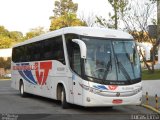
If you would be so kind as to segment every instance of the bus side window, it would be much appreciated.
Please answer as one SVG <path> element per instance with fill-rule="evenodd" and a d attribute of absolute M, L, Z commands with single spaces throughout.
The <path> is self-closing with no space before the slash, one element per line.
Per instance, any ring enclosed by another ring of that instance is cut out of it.
<path fill-rule="evenodd" d="M 53 59 L 53 56 L 52 47 L 54 43 L 53 44 L 52 39 L 47 39 L 44 41 L 42 41 L 41 50 L 42 48 L 43 54 L 42 53 L 43 57 L 42 56 L 43 59 L 41 60 L 49 60 Z"/>
<path fill-rule="evenodd" d="M 12 57 L 12 61 L 14 62 L 18 62 L 18 54 L 19 56 L 17 47 L 15 48 L 13 48 Z"/>
<path fill-rule="evenodd" d="M 79 75 L 81 75 L 81 61 L 80 52 L 80 48 L 78 44 L 72 42 L 72 50 L 71 63 L 71 68 Z"/>
<path fill-rule="evenodd" d="M 25 57 L 24 50 L 24 46 L 20 46 L 19 51 L 20 49 L 19 54 L 19 62 L 25 62 Z"/>
<path fill-rule="evenodd" d="M 63 64 L 65 64 L 64 52 L 63 47 L 62 36 L 58 36 L 56 37 L 50 38 L 43 41 L 41 41 L 41 45 L 39 46 L 41 46 L 38 50 L 42 49 L 41 50 L 41 60 L 56 60 L 62 63 Z"/>
<path fill-rule="evenodd" d="M 34 47 L 32 43 L 27 45 L 26 46 L 27 51 L 26 54 L 26 59 L 29 63 L 29 61 L 34 61 L 34 48 L 33 50 Z"/>
<path fill-rule="evenodd" d="M 67 49 L 69 62 L 70 64 L 71 69 L 76 73 L 79 75 L 81 75 L 81 65 L 80 50 L 79 45 L 73 42 L 72 43 L 72 39 L 77 39 L 80 37 L 78 35 L 74 34 L 66 34 L 65 37 Z"/>
<path fill-rule="evenodd" d="M 56 37 L 56 41 L 55 39 L 56 44 L 54 46 L 54 51 L 56 51 L 55 55 L 56 53 L 55 58 L 55 59 L 59 61 L 64 64 L 65 64 L 65 60 L 64 53 L 63 45 L 62 36 Z M 57 48 L 57 46 L 58 46 L 58 47 Z"/>

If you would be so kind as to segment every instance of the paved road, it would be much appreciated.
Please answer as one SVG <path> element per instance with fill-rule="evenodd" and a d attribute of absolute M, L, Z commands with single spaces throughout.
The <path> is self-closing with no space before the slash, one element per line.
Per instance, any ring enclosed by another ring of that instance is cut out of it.
<path fill-rule="evenodd" d="M 156 93 L 159 97 L 160 95 L 160 80 L 144 80 L 143 82 L 142 80 L 143 90 L 143 95 L 147 94 L 145 93 L 148 92 L 149 96 L 155 96 Z"/>
<path fill-rule="evenodd" d="M 79 119 L 79 120 L 84 119 L 90 120 L 88 119 L 97 120 L 103 119 L 125 120 L 132 119 L 133 115 L 142 115 L 155 114 L 154 112 L 146 109 L 140 106 L 121 106 L 110 108 L 86 108 L 78 106 L 72 105 L 70 109 L 62 109 L 59 102 L 53 100 L 40 97 L 36 96 L 30 95 L 26 98 L 24 98 L 20 97 L 19 92 L 11 88 L 10 85 L 11 81 L 7 80 L 9 81 L 0 81 L 0 110 L 1 116 L 0 114 L 0 119 L 5 120 L 6 117 L 16 118 L 17 116 L 18 120 L 24 119 L 22 120 L 37 120 L 35 119 L 43 120 L 56 119 L 74 120 Z"/>

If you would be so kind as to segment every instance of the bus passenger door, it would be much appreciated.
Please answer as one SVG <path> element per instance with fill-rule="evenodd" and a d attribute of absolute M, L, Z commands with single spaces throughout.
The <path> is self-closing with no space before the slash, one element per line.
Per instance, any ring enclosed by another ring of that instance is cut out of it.
<path fill-rule="evenodd" d="M 72 48 L 70 65 L 73 72 L 72 73 L 72 78 L 71 82 L 72 80 L 72 86 L 71 84 L 72 88 L 73 100 L 74 102 L 73 103 L 81 105 L 82 103 L 82 89 L 80 85 L 81 83 L 81 77 L 80 79 L 81 73 L 81 62 L 80 49 L 78 44 L 74 43 L 72 43 Z"/>
<path fill-rule="evenodd" d="M 66 69 L 67 73 L 68 85 L 68 91 L 69 99 L 69 103 L 74 103 L 73 89 L 72 75 L 72 73 L 68 68 Z"/>

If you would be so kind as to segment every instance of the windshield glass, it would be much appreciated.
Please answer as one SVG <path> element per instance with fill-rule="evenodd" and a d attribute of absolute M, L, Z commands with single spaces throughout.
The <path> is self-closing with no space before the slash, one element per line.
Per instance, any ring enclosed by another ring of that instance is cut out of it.
<path fill-rule="evenodd" d="M 106 81 L 132 81 L 137 79 L 140 78 L 140 65 L 139 58 L 136 47 L 135 42 L 132 40 L 125 40 L 119 39 L 121 40 L 114 39 L 110 39 L 94 38 L 88 37 L 90 38 L 82 38 L 82 39 L 85 43 L 87 47 L 87 57 L 85 63 L 85 74 L 90 80 L 94 80 L 96 78 L 97 80 Z"/>

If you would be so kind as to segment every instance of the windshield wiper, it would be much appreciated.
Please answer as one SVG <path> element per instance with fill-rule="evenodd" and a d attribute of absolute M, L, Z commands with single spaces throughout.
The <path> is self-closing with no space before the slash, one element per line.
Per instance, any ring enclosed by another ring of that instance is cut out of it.
<path fill-rule="evenodd" d="M 129 62 L 130 62 L 131 68 L 132 69 L 134 78 L 136 78 L 135 73 L 133 62 L 131 62 L 128 54 L 126 52 L 126 56 Z M 134 57 L 133 59 L 135 59 Z"/>
<path fill-rule="evenodd" d="M 119 69 L 120 67 L 120 69 L 127 80 L 131 81 L 131 79 L 128 73 L 122 64 L 118 59 L 116 54 L 115 53 L 116 62 L 118 66 Z"/>
<path fill-rule="evenodd" d="M 109 71 L 110 67 L 112 71 L 112 58 L 111 60 L 112 57 L 110 52 L 110 58 L 108 62 L 107 61 L 107 65 L 105 65 L 106 69 L 105 73 L 104 74 L 103 80 L 105 80 L 107 77 L 110 70 Z"/>
<path fill-rule="evenodd" d="M 115 57 L 115 61 L 117 66 L 116 68 L 118 68 L 118 72 L 121 72 L 119 71 L 121 70 L 123 74 L 128 81 L 131 81 L 131 79 L 128 73 L 120 61 L 119 61 L 117 56 L 114 50 L 113 44 L 112 43 L 113 53 Z M 118 73 L 117 74 L 117 81 L 118 79 Z M 116 71 L 117 73 L 117 70 Z"/>
<path fill-rule="evenodd" d="M 98 78 L 86 75 L 85 76 L 86 78 L 91 81 L 97 81 L 99 83 L 104 84 L 104 83 L 103 79 Z"/>

